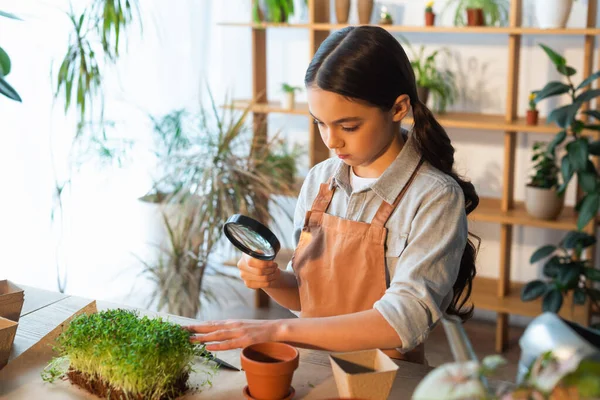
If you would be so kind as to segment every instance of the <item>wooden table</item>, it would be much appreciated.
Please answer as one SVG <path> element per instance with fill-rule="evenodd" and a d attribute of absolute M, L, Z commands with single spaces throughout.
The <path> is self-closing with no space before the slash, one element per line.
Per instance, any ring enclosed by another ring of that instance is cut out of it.
<path fill-rule="evenodd" d="M 17 366 L 21 358 L 36 351 L 47 335 L 76 312 L 89 305 L 91 300 L 33 288 L 22 286 L 25 291 L 25 301 L 8 366 L 0 372 L 0 398 L 7 394 L 9 398 L 26 398 L 23 396 L 19 397 L 17 388 L 10 392 L 10 386 L 16 387 L 13 381 L 21 376 L 16 371 L 10 377 L 11 366 Z M 321 399 L 337 397 L 337 391 L 332 375 L 328 352 L 301 349 L 300 354 L 300 365 L 294 376 L 293 385 L 296 391 L 296 398 Z M 243 399 L 242 390 L 245 383 L 245 376 L 243 372 L 221 369 L 213 382 L 214 387 L 184 398 Z M 389 399 L 410 399 L 415 387 L 432 368 L 401 361 L 395 361 L 399 367 Z M 223 352 L 218 352 L 217 356 L 240 368 L 239 349 Z M 142 310 L 138 310 L 141 315 L 162 316 L 174 322 L 186 325 L 194 321 L 186 318 Z M 98 310 L 121 308 L 131 308 L 122 305 L 98 301 L 96 305 Z M 51 396 L 55 389 L 38 379 L 38 390 L 47 390 L 43 397 Z"/>

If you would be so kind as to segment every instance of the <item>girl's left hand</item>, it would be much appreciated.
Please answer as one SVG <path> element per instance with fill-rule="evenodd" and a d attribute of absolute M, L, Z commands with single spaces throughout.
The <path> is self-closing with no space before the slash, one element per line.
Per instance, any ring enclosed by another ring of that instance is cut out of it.
<path fill-rule="evenodd" d="M 279 336 L 279 328 L 281 324 L 279 320 L 228 320 L 224 321 L 214 321 L 183 327 L 196 335 L 190 336 L 190 341 L 196 343 L 204 343 L 215 342 L 206 345 L 206 349 L 210 351 L 219 351 L 245 347 L 257 343 L 275 341 L 280 340 Z"/>

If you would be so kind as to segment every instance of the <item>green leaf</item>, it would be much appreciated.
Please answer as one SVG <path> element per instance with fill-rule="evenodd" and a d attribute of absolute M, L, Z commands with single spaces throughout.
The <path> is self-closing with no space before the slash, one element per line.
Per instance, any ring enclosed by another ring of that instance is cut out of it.
<path fill-rule="evenodd" d="M 560 258 L 557 256 L 553 256 L 555 257 L 550 258 L 545 264 L 543 268 L 543 274 L 548 277 L 551 278 L 556 278 L 558 275 L 559 270 L 561 265 Z"/>
<path fill-rule="evenodd" d="M 600 141 L 594 141 L 589 144 L 588 149 L 589 153 L 596 156 L 600 155 Z"/>
<path fill-rule="evenodd" d="M 582 113 L 588 115 L 596 119 L 596 120 L 600 120 L 600 111 L 596 110 L 586 110 Z"/>
<path fill-rule="evenodd" d="M 532 301 L 545 294 L 549 286 L 544 282 L 540 280 L 535 280 L 530 282 L 529 282 L 522 288 L 521 293 L 521 301 Z"/>
<path fill-rule="evenodd" d="M 573 294 L 574 299 L 573 299 L 575 304 L 580 305 L 584 304 L 587 296 L 584 290 L 580 288 L 575 288 Z"/>
<path fill-rule="evenodd" d="M 593 89 L 584 92 L 577 96 L 574 101 L 576 103 L 583 103 L 587 101 L 591 100 L 599 96 L 600 96 L 600 89 Z"/>
<path fill-rule="evenodd" d="M 548 146 L 548 152 L 552 154 L 555 152 L 555 148 L 559 145 L 566 139 L 567 133 L 565 130 L 561 130 L 563 131 L 558 132 Z"/>
<path fill-rule="evenodd" d="M 563 288 L 571 288 L 578 283 L 581 273 L 581 269 L 580 265 L 576 264 L 563 264 L 559 271 L 558 280 Z"/>
<path fill-rule="evenodd" d="M 594 268 L 586 267 L 583 271 L 584 275 L 589 279 L 593 281 L 600 282 L 600 270 Z"/>
<path fill-rule="evenodd" d="M 574 104 L 570 104 L 554 109 L 550 114 L 547 119 L 547 123 L 555 122 L 560 127 L 564 129 L 568 128 L 572 123 L 579 108 L 581 104 L 575 103 Z"/>
<path fill-rule="evenodd" d="M 593 219 L 595 218 L 597 213 L 600 206 L 600 195 L 596 192 L 588 194 L 583 198 L 578 219 L 577 225 L 579 230 L 583 230 L 586 225 Z"/>
<path fill-rule="evenodd" d="M 563 65 L 561 65 L 557 67 L 557 71 L 563 75 L 571 77 L 569 76 L 571 76 L 575 75 L 577 71 L 573 68 L 569 66 Z"/>
<path fill-rule="evenodd" d="M 542 310 L 545 312 L 549 312 L 558 313 L 562 306 L 563 300 L 563 296 L 561 292 L 557 289 L 552 289 L 545 294 L 543 298 L 542 305 Z"/>
<path fill-rule="evenodd" d="M 583 189 L 586 193 L 595 192 L 598 187 L 598 178 L 596 174 L 592 172 L 588 171 L 583 171 L 578 174 L 580 184 Z"/>
<path fill-rule="evenodd" d="M 567 149 L 569 158 L 571 165 L 575 171 L 584 171 L 587 167 L 587 162 L 589 153 L 588 146 L 588 140 L 585 138 L 581 138 L 571 142 L 567 145 Z"/>
<path fill-rule="evenodd" d="M 600 131 L 600 125 L 596 124 L 592 125 L 584 125 L 583 127 L 586 129 L 591 130 Z"/>
<path fill-rule="evenodd" d="M 22 19 L 13 14 L 1 11 L 0 12 L 0 16 L 2 16 L 8 18 L 18 20 L 22 20 Z"/>
<path fill-rule="evenodd" d="M 544 88 L 537 92 L 535 96 L 535 100 L 536 104 L 540 101 L 549 97 L 563 94 L 569 92 L 570 86 L 558 81 L 552 81 L 547 83 Z"/>
<path fill-rule="evenodd" d="M 576 90 L 582 89 L 583 88 L 587 86 L 595 80 L 599 78 L 600 76 L 600 71 L 594 73 L 588 77 L 577 86 Z"/>
<path fill-rule="evenodd" d="M 574 172 L 573 168 L 569 159 L 568 155 L 564 155 L 561 161 L 561 172 L 563 180 L 563 185 L 566 187 L 570 181 Z"/>
<path fill-rule="evenodd" d="M 561 56 L 557 53 L 545 45 L 543 44 L 539 44 L 546 53 L 550 59 L 554 64 L 556 66 L 566 65 L 566 61 L 564 57 Z"/>
<path fill-rule="evenodd" d="M 10 73 L 11 69 L 11 62 L 10 58 L 6 52 L 4 51 L 2 47 L 0 47 L 0 76 L 6 76 Z"/>
<path fill-rule="evenodd" d="M 0 94 L 1 94 L 13 100 L 20 102 L 22 102 L 22 100 L 19 95 L 14 88 L 11 87 L 0 75 Z"/>
<path fill-rule="evenodd" d="M 538 261 L 550 255 L 556 250 L 556 246 L 552 245 L 546 245 L 537 249 L 532 255 L 530 259 L 530 263 L 533 264 Z"/>

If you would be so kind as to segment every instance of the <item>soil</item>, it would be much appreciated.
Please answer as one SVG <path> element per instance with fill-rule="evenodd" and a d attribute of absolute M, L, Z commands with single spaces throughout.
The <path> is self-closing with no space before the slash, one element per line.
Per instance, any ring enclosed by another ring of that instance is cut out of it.
<path fill-rule="evenodd" d="M 96 377 L 92 377 L 77 370 L 69 369 L 67 376 L 72 383 L 79 386 L 88 391 L 104 399 L 113 400 L 144 400 L 143 394 L 135 393 L 127 393 L 121 390 L 111 387 L 110 383 Z M 187 381 L 189 377 L 189 373 L 185 373 L 179 377 L 167 395 L 162 396 L 159 400 L 169 400 L 174 399 L 182 395 L 188 390 Z"/>

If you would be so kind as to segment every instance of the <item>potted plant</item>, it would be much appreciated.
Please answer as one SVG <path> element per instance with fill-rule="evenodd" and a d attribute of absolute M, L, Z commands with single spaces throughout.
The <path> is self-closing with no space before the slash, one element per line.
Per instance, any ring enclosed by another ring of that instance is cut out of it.
<path fill-rule="evenodd" d="M 485 26 L 498 26 L 506 23 L 508 16 L 508 2 L 505 0 L 450 0 L 446 5 L 443 12 L 447 11 L 451 5 L 455 5 L 454 26 Z M 465 14 L 467 17 L 465 21 Z"/>
<path fill-rule="evenodd" d="M 388 11 L 386 6 L 381 6 L 381 10 L 379 24 L 382 25 L 389 25 L 393 24 L 393 20 L 391 15 Z"/>
<path fill-rule="evenodd" d="M 430 1 L 426 4 L 425 13 L 425 22 L 426 26 L 434 26 L 435 22 L 435 14 L 433 10 L 434 1 Z"/>
<path fill-rule="evenodd" d="M 161 399 L 174 399 L 188 391 L 187 383 L 196 357 L 201 357 L 208 361 L 212 356 L 203 346 L 191 343 L 189 339 L 189 332 L 178 325 L 159 318 L 140 317 L 136 312 L 119 309 L 89 314 L 83 314 L 74 318 L 56 340 L 55 350 L 59 355 L 52 359 L 42 372 L 43 381 L 51 382 L 64 377 L 73 383 L 102 398 Z"/>
<path fill-rule="evenodd" d="M 552 245 L 545 245 L 537 249 L 530 258 L 530 263 L 534 264 L 542 260 L 547 259 L 543 267 L 543 274 L 546 280 L 537 279 L 527 283 L 522 289 L 520 298 L 524 301 L 532 301 L 542 296 L 542 310 L 555 313 L 559 312 L 562 306 L 564 297 L 573 292 L 573 306 L 583 304 L 589 298 L 596 306 L 600 306 L 600 290 L 587 283 L 595 283 L 600 282 L 600 271 L 594 268 L 594 260 L 583 258 L 585 249 L 597 243 L 595 237 L 579 231 L 571 231 L 559 242 L 558 246 Z M 595 327 L 600 328 L 600 323 Z"/>
<path fill-rule="evenodd" d="M 563 28 L 565 27 L 571 13 L 573 2 L 575 0 L 537 0 L 535 4 L 535 14 L 540 28 L 544 29 Z"/>
<path fill-rule="evenodd" d="M 457 96 L 457 92 L 454 75 L 450 70 L 436 66 L 436 59 L 440 53 L 449 54 L 448 49 L 436 50 L 428 54 L 426 54 L 423 44 L 420 48 L 418 52 L 414 50 L 408 41 L 403 39 L 412 54 L 411 62 L 415 75 L 419 99 L 423 103 L 427 103 L 430 93 L 434 103 L 432 108 L 439 113 L 444 113 L 448 105 L 453 104 Z"/>
<path fill-rule="evenodd" d="M 556 219 L 563 209 L 564 203 L 564 193 L 558 193 L 559 182 L 558 182 L 559 171 L 556 161 L 555 152 L 554 148 L 549 149 L 547 144 L 540 142 L 536 142 L 533 146 L 533 154 L 531 160 L 534 164 L 534 173 L 531 175 L 530 180 L 526 187 L 526 197 L 525 204 L 527 212 L 535 218 L 550 220 Z"/>
<path fill-rule="evenodd" d="M 11 69 L 11 61 L 9 56 L 4 49 L 0 46 L 0 93 L 10 99 L 20 102 L 22 101 L 19 95 L 15 89 L 4 79 L 10 73 Z M 0 16 L 13 19 L 20 19 L 12 14 L 0 11 Z"/>
<path fill-rule="evenodd" d="M 159 175 L 149 195 L 160 202 L 162 219 L 167 233 L 167 244 L 160 249 L 160 258 L 145 262 L 145 273 L 157 284 L 152 300 L 158 300 L 159 310 L 166 308 L 169 313 L 195 318 L 203 301 L 215 300 L 215 294 L 203 286 L 204 278 L 209 273 L 220 274 L 212 266 L 210 261 L 218 249 L 222 236 L 222 226 L 231 215 L 241 213 L 252 217 L 266 224 L 272 212 L 278 209 L 283 210 L 283 216 L 291 217 L 285 210 L 284 197 L 296 196 L 295 188 L 296 164 L 300 152 L 295 148 L 289 150 L 277 135 L 269 140 L 259 141 L 255 138 L 266 138 L 266 126 L 257 126 L 255 131 L 247 120 L 251 105 L 242 111 L 235 111 L 232 105 L 227 105 L 222 115 L 217 111 L 218 107 L 210 94 L 210 104 L 196 113 L 177 114 L 185 120 L 171 124 L 169 135 L 173 140 L 166 141 L 170 146 L 160 159 Z"/>
<path fill-rule="evenodd" d="M 255 22 L 264 22 L 287 23 L 289 16 L 294 14 L 294 0 L 253 0 L 253 18 Z"/>
<path fill-rule="evenodd" d="M 281 89 L 283 93 L 282 104 L 283 109 L 291 110 L 295 108 L 295 93 L 302 90 L 302 88 L 297 86 L 292 86 L 286 83 L 281 84 Z"/>
<path fill-rule="evenodd" d="M 534 91 L 530 93 L 529 98 L 529 108 L 527 111 L 526 117 L 526 121 L 527 125 L 537 125 L 538 123 L 539 111 L 538 113 L 537 106 L 535 100 L 536 96 L 536 92 Z"/>
<path fill-rule="evenodd" d="M 578 237 L 569 232 L 563 241 L 566 249 L 583 249 L 589 246 L 586 234 L 582 232 L 592 220 L 596 219 L 600 206 L 600 177 L 590 157 L 600 155 L 600 141 L 592 141 L 589 137 L 582 134 L 584 130 L 600 130 L 599 125 L 588 122 L 588 116 L 600 121 L 600 111 L 587 109 L 580 112 L 581 108 L 591 100 L 600 96 L 600 89 L 590 89 L 589 86 L 600 77 L 600 71 L 594 72 L 578 84 L 574 83 L 571 78 L 577 71 L 572 67 L 568 65 L 566 59 L 547 46 L 540 44 L 542 48 L 561 75 L 566 78 L 566 82 L 552 81 L 536 93 L 536 104 L 545 99 L 566 94 L 571 101 L 554 109 L 548 114 L 547 123 L 552 123 L 561 128 L 547 147 L 552 151 L 559 146 L 564 146 L 566 152 L 561 161 L 561 168 L 562 182 L 558 189 L 559 194 L 564 193 L 573 177 L 577 179 L 581 192 L 575 208 L 578 212 L 577 223 Z M 566 288 L 560 287 L 562 293 L 580 293 L 571 286 Z M 600 293 L 592 291 L 595 300 L 600 299 Z M 552 249 L 555 247 L 550 245 L 543 248 Z M 523 289 L 531 290 L 529 284 Z M 586 273 L 593 274 L 587 268 Z M 561 303 L 555 309 L 560 310 Z M 563 281 L 571 281 L 564 278 Z"/>

